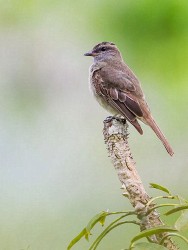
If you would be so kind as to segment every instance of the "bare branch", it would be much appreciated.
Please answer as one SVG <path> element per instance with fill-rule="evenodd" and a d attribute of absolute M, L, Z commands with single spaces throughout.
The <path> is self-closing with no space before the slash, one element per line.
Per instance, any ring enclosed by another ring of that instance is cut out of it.
<path fill-rule="evenodd" d="M 143 185 L 140 177 L 136 169 L 136 164 L 133 159 L 128 142 L 128 134 L 127 130 L 128 126 L 125 120 L 123 119 L 112 117 L 108 117 L 104 122 L 104 130 L 103 128 L 104 139 L 107 146 L 108 152 L 118 176 L 119 179 L 122 185 L 123 195 L 127 197 L 132 205 L 135 209 L 137 213 L 137 216 L 141 222 L 140 227 L 141 232 L 146 229 L 158 226 L 163 225 L 163 224 L 157 211 L 153 210 L 152 212 L 147 215 L 148 209 L 152 208 L 156 204 L 145 205 L 149 202 L 150 198 L 146 192 Z M 163 244 L 167 249 L 174 250 L 178 249 L 168 236 L 163 243 Z M 168 233 L 162 233 L 157 235 L 153 235 L 149 240 L 158 244 Z"/>

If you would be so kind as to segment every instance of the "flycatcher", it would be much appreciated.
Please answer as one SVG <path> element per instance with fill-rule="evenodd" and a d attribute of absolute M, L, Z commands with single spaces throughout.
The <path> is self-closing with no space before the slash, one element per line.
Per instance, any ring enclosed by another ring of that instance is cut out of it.
<path fill-rule="evenodd" d="M 124 62 L 120 52 L 114 43 L 108 42 L 103 42 L 98 44 L 89 52 L 84 54 L 86 56 L 90 56 L 94 57 L 94 62 L 91 66 L 89 76 L 90 88 L 98 102 L 106 109 L 113 114 L 120 114 L 130 122 L 137 130 L 141 134 L 143 134 L 143 131 L 137 119 L 141 120 L 143 122 L 151 127 L 151 128 L 162 142 L 166 149 L 168 153 L 172 156 L 174 153 L 170 145 L 165 137 L 157 125 L 152 116 L 149 108 L 146 101 L 138 79 L 128 66 Z"/>

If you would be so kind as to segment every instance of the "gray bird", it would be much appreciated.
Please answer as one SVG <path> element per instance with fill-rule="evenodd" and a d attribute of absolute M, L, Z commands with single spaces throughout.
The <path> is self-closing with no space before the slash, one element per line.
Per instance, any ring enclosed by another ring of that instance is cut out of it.
<path fill-rule="evenodd" d="M 141 121 L 150 126 L 155 133 L 162 142 L 166 149 L 168 153 L 172 156 L 174 153 L 170 145 L 165 137 L 157 125 L 152 116 L 149 108 L 146 101 L 138 79 L 128 66 L 124 62 L 120 52 L 114 43 L 110 42 L 103 42 L 98 44 L 89 52 L 84 54 L 86 56 L 90 56 L 94 57 L 94 62 L 91 66 L 89 76 L 90 88 L 98 102 L 106 109 L 113 114 L 120 114 L 130 122 L 137 130 L 141 134 L 143 134 L 143 131 L 137 119 L 141 120 Z"/>

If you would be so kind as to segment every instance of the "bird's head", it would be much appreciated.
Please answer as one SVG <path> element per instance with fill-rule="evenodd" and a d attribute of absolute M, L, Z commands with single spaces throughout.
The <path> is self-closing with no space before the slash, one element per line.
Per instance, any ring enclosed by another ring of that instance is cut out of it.
<path fill-rule="evenodd" d="M 94 60 L 95 62 L 104 61 L 118 60 L 122 60 L 122 58 L 120 53 L 118 49 L 114 43 L 110 42 L 102 42 L 98 44 L 92 49 L 92 50 L 84 54 L 86 56 L 90 56 L 94 57 Z"/>

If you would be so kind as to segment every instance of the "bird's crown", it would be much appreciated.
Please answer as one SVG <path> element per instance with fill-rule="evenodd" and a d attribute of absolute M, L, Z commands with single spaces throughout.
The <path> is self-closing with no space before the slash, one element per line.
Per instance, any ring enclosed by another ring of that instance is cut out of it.
<path fill-rule="evenodd" d="M 111 42 L 102 42 L 94 46 L 93 50 L 95 51 L 99 50 L 103 47 L 105 46 L 106 48 L 107 46 L 112 47 L 113 46 L 114 48 L 115 44 Z"/>

